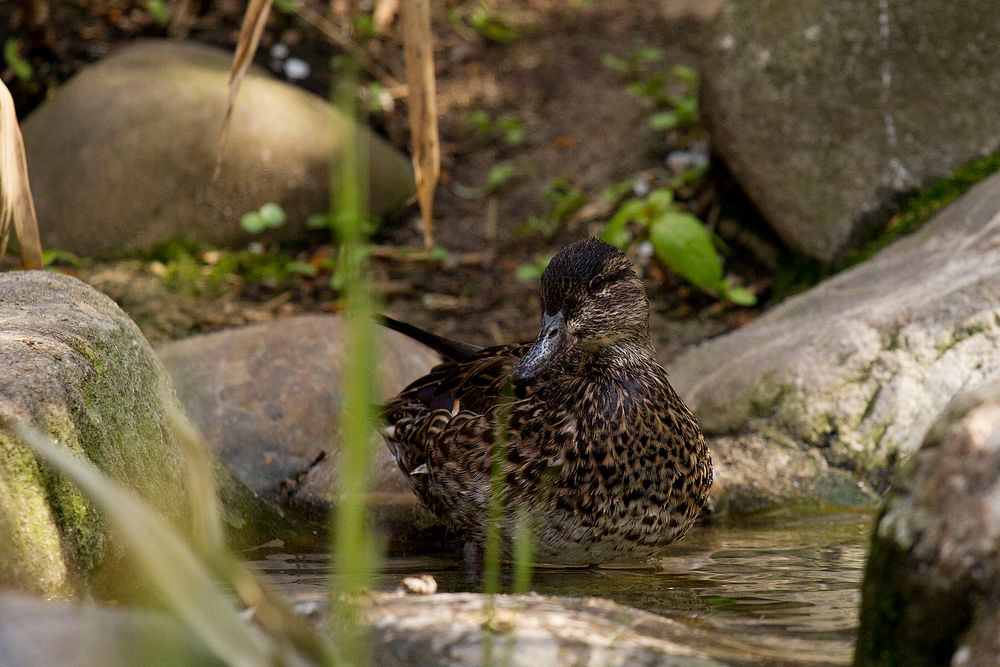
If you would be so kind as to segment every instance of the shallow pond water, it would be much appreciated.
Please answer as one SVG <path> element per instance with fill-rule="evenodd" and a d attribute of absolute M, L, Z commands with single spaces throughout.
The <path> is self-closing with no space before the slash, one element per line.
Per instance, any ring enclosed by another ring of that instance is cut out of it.
<path fill-rule="evenodd" d="M 718 523 L 694 529 L 663 558 L 655 570 L 591 569 L 537 569 L 531 590 L 544 595 L 598 596 L 675 619 L 691 628 L 692 643 L 722 661 L 737 664 L 840 665 L 850 663 L 856 630 L 861 581 L 873 514 L 848 512 L 804 515 L 776 515 L 741 523 Z M 435 576 L 441 592 L 476 591 L 477 585 L 464 579 L 460 552 L 416 557 L 388 557 L 384 562 L 378 588 L 393 590 L 403 576 L 426 573 Z M 328 558 L 322 554 L 291 554 L 276 553 L 255 562 L 281 590 L 292 595 L 325 589 L 330 570 Z"/>

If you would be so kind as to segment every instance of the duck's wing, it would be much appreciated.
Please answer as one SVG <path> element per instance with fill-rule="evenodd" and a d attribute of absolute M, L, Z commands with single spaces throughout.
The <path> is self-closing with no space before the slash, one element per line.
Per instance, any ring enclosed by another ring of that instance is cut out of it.
<path fill-rule="evenodd" d="M 430 411 L 446 410 L 454 414 L 461 410 L 481 415 L 491 410 L 500 400 L 513 368 L 521 359 L 528 348 L 528 343 L 487 348 L 477 351 L 461 361 L 447 361 L 434 367 L 428 374 L 414 381 L 401 392 L 398 397 L 388 404 L 386 412 L 387 421 L 391 424 L 394 406 L 409 405 L 411 409 Z"/>
<path fill-rule="evenodd" d="M 461 362 L 470 359 L 484 348 L 460 341 L 446 338 L 427 331 L 409 323 L 403 322 L 384 315 L 377 315 L 376 320 L 385 327 L 402 334 L 429 347 L 446 359 L 457 362 Z"/>

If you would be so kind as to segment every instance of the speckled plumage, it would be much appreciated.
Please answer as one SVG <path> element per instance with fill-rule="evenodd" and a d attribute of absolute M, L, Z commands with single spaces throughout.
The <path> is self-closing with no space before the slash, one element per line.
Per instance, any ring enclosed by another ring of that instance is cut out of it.
<path fill-rule="evenodd" d="M 640 562 L 659 553 L 688 530 L 705 503 L 712 481 L 711 456 L 694 417 L 670 386 L 666 373 L 656 362 L 650 341 L 646 293 L 623 253 L 597 240 L 582 240 L 565 247 L 542 275 L 543 332 L 534 344 L 513 344 L 474 351 L 461 344 L 441 351 L 453 357 L 410 385 L 385 408 L 385 440 L 422 504 L 472 544 L 481 543 L 485 533 L 494 443 L 507 421 L 504 469 L 505 543 L 509 544 L 517 514 L 525 512 L 534 532 L 536 561 L 568 564 Z"/>

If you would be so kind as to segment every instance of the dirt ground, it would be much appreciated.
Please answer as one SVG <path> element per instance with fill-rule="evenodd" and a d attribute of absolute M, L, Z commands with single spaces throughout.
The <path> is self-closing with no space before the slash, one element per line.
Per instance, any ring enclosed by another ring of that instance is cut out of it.
<path fill-rule="evenodd" d="M 600 198 L 605 188 L 626 181 L 638 189 L 670 178 L 667 160 L 673 151 L 688 149 L 709 138 L 703 127 L 665 132 L 648 127 L 654 103 L 627 92 L 628 78 L 601 62 L 606 53 L 625 59 L 646 46 L 662 50 L 662 67 L 696 66 L 705 17 L 716 3 L 693 0 L 635 1 L 512 0 L 505 2 L 456 1 L 436 4 L 434 30 L 442 151 L 442 178 L 435 207 L 435 240 L 451 252 L 444 261 L 398 250 L 421 245 L 419 217 L 414 206 L 403 218 L 386 222 L 376 235 L 373 274 L 388 313 L 443 334 L 483 344 L 534 337 L 538 320 L 537 280 L 518 279 L 519 266 L 536 263 L 576 237 L 598 234 L 613 209 Z M 244 3 L 169 1 L 170 22 L 158 25 L 144 3 L 114 0 L 0 2 L 0 22 L 18 38 L 22 56 L 36 68 L 30 83 L 15 78 L 9 66 L 2 72 L 23 117 L 42 101 L 47 91 L 121 43 L 143 36 L 166 36 L 196 40 L 232 49 Z M 92 262 L 81 268 L 66 268 L 115 298 L 154 342 L 305 311 L 337 309 L 336 295 L 324 280 L 301 278 L 279 288 L 239 281 L 222 295 L 196 296 L 166 289 L 153 262 Z M 404 99 L 391 99 L 404 75 L 398 30 L 366 40 L 334 17 L 364 14 L 365 2 L 331 1 L 335 15 L 325 2 L 306 2 L 297 14 L 274 13 L 263 37 L 257 64 L 274 69 L 277 43 L 310 65 L 308 76 L 296 83 L 325 96 L 331 87 L 330 58 L 348 48 L 364 55 L 366 78 L 381 85 L 383 102 L 371 124 L 405 152 L 409 140 Z M 710 225 L 728 246 L 727 271 L 766 302 L 777 246 L 725 171 L 714 163 L 703 179 L 675 190 L 679 202 Z M 635 256 L 649 288 L 659 355 L 666 360 L 693 344 L 745 324 L 761 310 L 736 307 L 701 293 L 640 252 Z M 485 111 L 491 118 L 513 117 L 521 135 L 516 142 L 498 128 L 485 132 L 470 127 L 469 114 Z M 574 213 L 552 218 L 554 180 L 583 203 Z M 514 176 L 494 189 L 486 183 L 495 166 L 508 164 Z M 293 250 L 305 259 L 330 250 L 314 244 Z M 478 7 L 497 25 L 476 23 Z"/>

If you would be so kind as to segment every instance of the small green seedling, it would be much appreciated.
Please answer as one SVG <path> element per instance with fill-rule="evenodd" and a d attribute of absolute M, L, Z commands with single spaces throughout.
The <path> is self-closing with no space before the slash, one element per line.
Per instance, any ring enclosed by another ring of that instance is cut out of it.
<path fill-rule="evenodd" d="M 5 61 L 7 65 L 14 73 L 17 78 L 26 82 L 30 81 L 34 76 L 34 67 L 20 54 L 20 40 L 13 38 L 5 40 L 3 51 Z"/>
<path fill-rule="evenodd" d="M 539 279 L 555 253 L 548 253 L 548 254 L 537 256 L 533 262 L 525 263 L 518 266 L 515 272 L 515 278 L 521 282 L 530 282 Z"/>
<path fill-rule="evenodd" d="M 243 229 L 249 233 L 254 234 L 258 234 L 264 231 L 281 227 L 286 221 L 286 215 L 280 205 L 272 202 L 264 203 L 257 211 L 249 212 L 243 215 L 240 220 L 240 224 Z"/>
<path fill-rule="evenodd" d="M 602 238 L 613 245 L 624 248 L 636 240 L 630 226 L 638 226 L 641 234 L 648 238 L 658 259 L 665 265 L 704 291 L 720 296 L 740 306 L 753 306 L 757 297 L 747 289 L 734 285 L 725 277 L 721 260 L 713 234 L 697 217 L 679 209 L 674 202 L 672 190 L 659 188 L 643 198 L 633 198 L 622 204 L 606 225 Z"/>
<path fill-rule="evenodd" d="M 525 140 L 527 133 L 523 123 L 516 117 L 510 114 L 501 114 L 495 118 L 487 111 L 480 109 L 471 112 L 465 116 L 465 123 L 477 133 L 485 137 L 500 136 L 508 146 L 515 147 L 521 145 Z"/>

